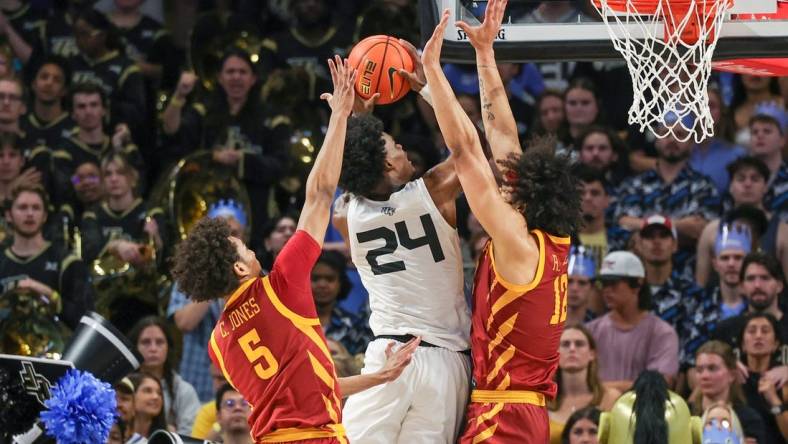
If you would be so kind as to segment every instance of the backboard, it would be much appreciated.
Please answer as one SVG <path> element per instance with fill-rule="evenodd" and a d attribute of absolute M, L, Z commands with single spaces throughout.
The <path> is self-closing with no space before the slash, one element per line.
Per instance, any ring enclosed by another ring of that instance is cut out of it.
<path fill-rule="evenodd" d="M 506 62 L 623 60 L 613 47 L 607 30 L 590 0 L 577 0 L 567 1 L 509 0 L 504 22 L 495 45 L 497 60 Z M 779 0 L 737 0 L 731 12 L 726 19 L 714 55 L 714 60 L 750 58 L 788 57 L 788 18 L 778 19 L 764 19 L 761 14 L 770 14 L 777 11 Z M 461 29 L 454 26 L 455 20 L 464 20 L 471 24 L 478 23 L 478 17 L 482 17 L 487 1 L 459 0 L 420 0 L 420 16 L 423 41 L 430 36 L 442 9 L 449 9 L 451 14 L 444 38 L 442 61 L 454 63 L 473 63 L 475 59 L 474 51 Z"/>

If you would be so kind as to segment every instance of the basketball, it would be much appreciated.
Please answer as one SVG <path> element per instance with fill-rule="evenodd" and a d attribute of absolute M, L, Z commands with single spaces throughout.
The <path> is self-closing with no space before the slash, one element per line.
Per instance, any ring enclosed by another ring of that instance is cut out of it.
<path fill-rule="evenodd" d="M 389 104 L 395 102 L 405 96 L 410 88 L 409 83 L 396 72 L 400 69 L 413 72 L 413 61 L 406 48 L 402 46 L 396 38 L 383 35 L 374 35 L 366 38 L 354 46 L 348 58 L 350 65 L 359 70 L 355 85 L 355 91 L 362 99 L 367 99 L 376 93 L 381 93 L 376 104 Z"/>

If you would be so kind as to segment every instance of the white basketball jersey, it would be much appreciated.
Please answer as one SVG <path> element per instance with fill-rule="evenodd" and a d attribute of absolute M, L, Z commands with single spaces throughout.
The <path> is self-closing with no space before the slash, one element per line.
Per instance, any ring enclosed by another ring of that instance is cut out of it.
<path fill-rule="evenodd" d="M 461 249 L 457 232 L 443 217 L 434 203 L 422 179 L 410 182 L 386 201 L 374 201 L 358 196 L 352 196 L 347 209 L 347 222 L 351 248 L 351 257 L 369 294 L 371 314 L 369 323 L 374 335 L 420 335 L 424 341 L 455 351 L 467 350 L 469 346 L 470 312 L 464 296 Z"/>

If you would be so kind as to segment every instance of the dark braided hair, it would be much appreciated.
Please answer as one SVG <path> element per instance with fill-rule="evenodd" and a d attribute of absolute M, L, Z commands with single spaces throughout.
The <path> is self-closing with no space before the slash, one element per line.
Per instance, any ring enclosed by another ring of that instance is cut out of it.
<path fill-rule="evenodd" d="M 365 196 L 378 185 L 384 174 L 386 154 L 385 149 L 385 143 L 382 137 L 383 131 L 383 123 L 375 117 L 370 115 L 354 116 L 348 121 L 345 148 L 343 157 L 342 170 L 339 183 L 344 190 L 360 196 Z"/>
<path fill-rule="evenodd" d="M 172 274 L 179 289 L 191 299 L 195 301 L 204 301 L 222 298 L 234 291 L 240 282 L 233 271 L 233 264 L 240 259 L 235 246 L 229 239 L 230 229 L 226 221 L 222 218 L 202 218 L 192 229 L 187 238 L 178 244 L 173 259 Z"/>
<path fill-rule="evenodd" d="M 571 172 L 569 159 L 565 156 L 556 156 L 555 151 L 555 138 L 535 138 L 523 154 L 512 154 L 506 159 L 499 161 L 504 173 L 504 187 L 511 187 L 512 193 L 510 204 L 523 212 L 529 227 L 542 230 L 550 234 L 560 236 L 568 236 L 575 232 L 580 225 L 582 214 L 580 204 L 580 182 Z"/>

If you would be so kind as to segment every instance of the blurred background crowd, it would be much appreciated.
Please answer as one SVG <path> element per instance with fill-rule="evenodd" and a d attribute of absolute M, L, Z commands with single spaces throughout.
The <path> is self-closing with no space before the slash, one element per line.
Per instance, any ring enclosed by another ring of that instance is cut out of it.
<path fill-rule="evenodd" d="M 110 442 L 141 442 L 157 427 L 233 443 L 248 440 L 248 405 L 210 364 L 206 347 L 222 303 L 191 303 L 169 280 L 167 263 L 176 243 L 201 216 L 228 217 L 237 236 L 247 240 L 267 269 L 295 230 L 305 180 L 328 123 L 329 110 L 317 97 L 332 87 L 325 60 L 334 54 L 347 55 L 354 43 L 369 35 L 387 34 L 421 44 L 416 2 L 405 0 L 99 0 L 0 0 L 0 197 L 5 215 L 0 221 L 0 353 L 55 356 L 85 310 L 96 309 L 128 336 L 144 358 L 143 372 L 131 375 L 116 386 L 121 415 Z M 788 437 L 788 325 L 785 275 L 788 268 L 788 110 L 788 79 L 715 73 L 708 89 L 715 136 L 700 143 L 643 134 L 626 123 L 632 88 L 624 62 L 566 62 L 498 64 L 525 150 L 533 137 L 554 137 L 557 151 L 572 157 L 581 185 L 584 227 L 573 236 L 566 329 L 560 344 L 559 396 L 549 405 L 553 443 L 595 442 L 597 419 L 643 370 L 658 370 L 674 390 L 687 399 L 694 414 L 726 419 L 746 442 L 784 443 Z M 330 227 L 324 251 L 311 275 L 315 304 L 341 377 L 359 372 L 365 347 L 373 336 L 368 326 L 367 296 L 338 233 Z M 399 101 L 373 110 L 416 166 L 416 178 L 448 155 L 430 106 L 414 93 Z M 516 10 L 524 24 L 595 19 L 587 2 L 551 1 Z M 445 64 L 445 72 L 468 115 L 482 129 L 478 82 L 474 66 Z M 458 220 L 469 282 L 487 236 L 460 197 Z M 618 252 L 615 273 L 599 274 L 610 252 Z"/>

